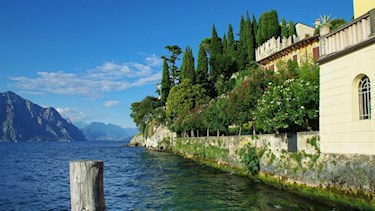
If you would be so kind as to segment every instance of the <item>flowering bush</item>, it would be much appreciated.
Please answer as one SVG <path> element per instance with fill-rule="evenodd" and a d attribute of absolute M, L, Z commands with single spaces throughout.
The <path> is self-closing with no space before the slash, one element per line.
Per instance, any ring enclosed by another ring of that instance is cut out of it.
<path fill-rule="evenodd" d="M 257 107 L 253 114 L 255 118 L 257 128 L 267 133 L 287 131 L 290 132 L 295 131 L 316 129 L 319 115 L 319 83 L 314 78 L 316 77 L 310 77 L 315 80 L 304 80 L 303 77 L 298 79 L 288 79 L 281 85 L 277 85 L 270 83 L 268 89 L 260 100 L 258 100 Z"/>

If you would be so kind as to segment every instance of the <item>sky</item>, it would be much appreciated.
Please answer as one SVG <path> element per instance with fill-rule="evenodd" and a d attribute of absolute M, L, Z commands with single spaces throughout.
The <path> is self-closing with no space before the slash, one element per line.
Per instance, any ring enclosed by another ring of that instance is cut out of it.
<path fill-rule="evenodd" d="M 54 107 L 64 117 L 78 123 L 102 122 L 115 124 L 125 127 L 136 127 L 130 116 L 132 103 L 140 101 L 148 95 L 157 96 L 155 86 L 161 79 L 162 61 L 160 57 L 170 55 L 164 46 L 171 45 L 179 45 L 183 50 L 188 46 L 192 48 L 194 56 L 197 57 L 199 43 L 205 38 L 210 37 L 213 24 L 220 36 L 227 32 L 228 25 L 232 24 L 235 35 L 239 32 L 239 24 L 241 16 L 246 16 L 247 12 L 258 19 L 261 14 L 272 9 L 277 10 L 280 22 L 283 17 L 288 23 L 291 19 L 294 23 L 299 22 L 313 26 L 316 18 L 325 15 L 350 21 L 353 16 L 353 0 L 317 0 L 313 1 L 303 0 L 192 0 L 186 1 L 168 0 L 34 0 L 0 0 L 0 92 L 11 91 L 43 107 Z"/>

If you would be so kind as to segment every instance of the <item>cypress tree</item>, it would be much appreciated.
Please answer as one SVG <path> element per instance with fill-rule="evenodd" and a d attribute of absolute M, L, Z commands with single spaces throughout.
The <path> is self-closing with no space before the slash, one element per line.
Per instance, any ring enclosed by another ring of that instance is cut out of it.
<path fill-rule="evenodd" d="M 263 36 L 262 32 L 263 28 L 262 30 L 264 23 L 263 25 L 263 21 L 264 17 L 263 19 L 262 14 L 259 19 L 257 30 L 256 36 L 256 40 L 257 46 L 260 46 L 262 44 L 263 40 Z"/>
<path fill-rule="evenodd" d="M 209 60 L 207 56 L 207 50 L 204 43 L 202 42 L 199 47 L 198 58 L 196 74 L 196 79 L 195 77 L 196 84 L 200 84 L 206 91 L 207 95 L 211 97 L 212 98 L 216 97 L 216 91 L 214 86 L 211 82 L 210 84 L 208 73 L 209 69 Z"/>
<path fill-rule="evenodd" d="M 215 83 L 218 77 L 221 73 L 220 65 L 221 61 L 222 51 L 222 44 L 220 38 L 218 37 L 216 29 L 214 25 L 213 24 L 211 40 L 210 45 L 210 72 L 212 81 Z"/>
<path fill-rule="evenodd" d="M 201 43 L 199 47 L 198 58 L 196 75 L 196 79 L 195 79 L 197 84 L 201 84 L 202 85 L 207 82 L 208 76 L 208 60 L 206 52 L 204 47 Z"/>
<path fill-rule="evenodd" d="M 288 32 L 287 25 L 285 18 L 283 18 L 281 24 L 281 37 L 284 38 L 288 38 L 289 36 Z"/>
<path fill-rule="evenodd" d="M 293 35 L 296 35 L 295 26 L 292 20 L 289 22 L 289 36 L 293 38 Z"/>
<path fill-rule="evenodd" d="M 240 23 L 240 27 L 239 38 L 239 42 L 241 42 L 244 40 L 244 36 L 245 32 L 244 33 L 245 29 L 245 21 L 243 16 L 241 16 Z M 243 43 L 239 43 L 241 44 Z"/>
<path fill-rule="evenodd" d="M 236 42 L 235 44 L 233 29 L 231 24 L 229 24 L 228 28 L 227 37 L 227 41 L 226 54 L 229 55 L 233 58 L 237 57 L 236 56 Z"/>
<path fill-rule="evenodd" d="M 252 26 L 253 30 L 254 42 L 256 45 L 256 38 L 258 25 L 256 19 L 254 15 L 252 17 Z"/>
<path fill-rule="evenodd" d="M 255 41 L 252 24 L 248 12 L 247 14 L 247 18 L 245 23 L 246 37 L 246 53 L 247 57 L 246 60 L 246 64 L 248 64 L 252 61 L 255 61 Z"/>
<path fill-rule="evenodd" d="M 279 37 L 281 33 L 281 29 L 279 24 L 278 15 L 276 11 L 275 10 L 271 10 L 269 13 L 269 20 L 268 24 L 269 24 L 267 28 L 268 28 L 268 32 L 266 38 L 267 41 L 270 38 L 275 37 L 275 38 Z"/>
<path fill-rule="evenodd" d="M 233 29 L 231 23 L 230 25 L 229 23 L 227 37 L 226 35 L 223 39 L 223 45 L 225 46 L 223 50 L 222 61 L 222 66 L 221 64 L 223 74 L 226 78 L 230 78 L 230 77 L 233 73 L 238 72 L 238 69 L 236 63 L 237 52 L 236 51 L 236 44 L 234 38 Z M 225 37 L 225 42 L 224 40 Z"/>
<path fill-rule="evenodd" d="M 239 40 L 237 50 L 237 65 L 239 69 L 240 70 L 244 69 L 244 68 L 246 65 L 247 51 L 245 50 L 246 48 L 246 37 L 247 39 L 246 32 L 246 24 L 245 20 L 243 16 L 242 15 L 240 21 L 240 25 Z"/>
<path fill-rule="evenodd" d="M 278 18 L 277 12 L 275 10 L 271 10 L 270 12 L 263 13 L 260 17 L 258 26 L 256 38 L 258 46 L 262 44 L 272 37 L 279 37 L 281 31 L 279 23 Z"/>
<path fill-rule="evenodd" d="M 164 104 L 165 105 L 167 98 L 169 94 L 169 92 L 171 88 L 171 84 L 169 74 L 169 67 L 167 61 L 168 60 L 164 57 L 161 57 L 164 59 L 163 66 L 162 76 L 161 87 L 161 98 L 162 104 Z"/>
<path fill-rule="evenodd" d="M 180 80 L 181 81 L 187 78 L 189 78 L 194 85 L 195 81 L 195 74 L 194 59 L 193 55 L 192 50 L 190 47 L 186 47 L 186 49 L 183 58 L 180 70 L 181 71 Z"/>
<path fill-rule="evenodd" d="M 221 40 L 218 36 L 215 26 L 216 25 L 213 25 L 212 32 L 211 40 L 210 45 L 210 50 L 211 56 L 214 55 L 221 55 L 222 53 L 222 45 Z"/>
<path fill-rule="evenodd" d="M 227 37 L 225 33 L 223 36 L 222 45 L 223 47 L 222 54 L 226 54 L 227 52 L 227 46 L 228 48 L 227 44 L 228 45 L 227 41 Z"/>

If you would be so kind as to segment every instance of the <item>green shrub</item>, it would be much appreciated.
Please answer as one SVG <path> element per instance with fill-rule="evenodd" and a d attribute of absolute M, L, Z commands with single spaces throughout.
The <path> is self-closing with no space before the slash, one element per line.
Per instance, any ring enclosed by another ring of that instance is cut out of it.
<path fill-rule="evenodd" d="M 259 161 L 260 160 L 257 154 L 256 149 L 257 148 L 253 147 L 249 144 L 246 145 L 246 146 L 240 149 L 239 153 L 242 165 L 247 172 L 253 175 L 257 174 L 260 168 Z"/>

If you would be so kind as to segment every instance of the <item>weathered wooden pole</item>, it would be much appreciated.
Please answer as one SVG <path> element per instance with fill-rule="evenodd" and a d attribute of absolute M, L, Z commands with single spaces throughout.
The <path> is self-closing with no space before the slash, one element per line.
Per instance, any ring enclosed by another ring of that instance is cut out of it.
<path fill-rule="evenodd" d="M 92 161 L 83 160 L 79 161 L 71 161 L 69 167 L 70 165 L 70 181 L 71 203 L 71 211 L 101 211 L 106 210 L 105 205 L 104 193 L 103 174 L 103 168 L 104 164 L 103 161 Z"/>

